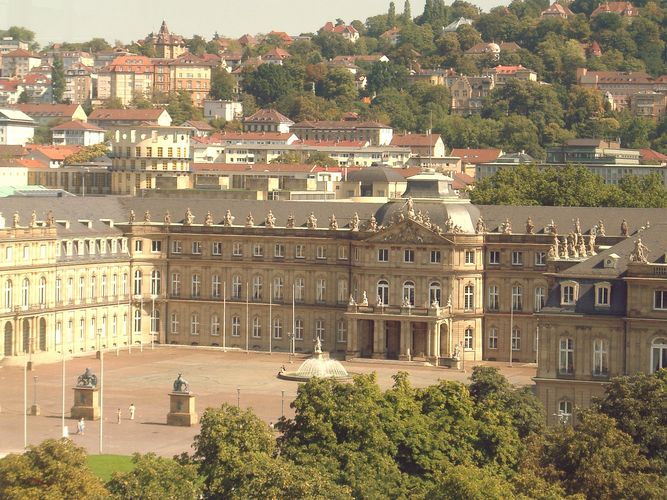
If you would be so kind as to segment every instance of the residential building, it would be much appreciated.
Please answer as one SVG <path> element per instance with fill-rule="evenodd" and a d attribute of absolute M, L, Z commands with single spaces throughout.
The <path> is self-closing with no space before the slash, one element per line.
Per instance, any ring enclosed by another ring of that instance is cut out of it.
<path fill-rule="evenodd" d="M 0 108 L 0 145 L 18 145 L 23 146 L 32 141 L 34 135 L 34 131 L 37 125 L 31 117 L 19 110 L 14 109 Z"/>
<path fill-rule="evenodd" d="M 623 17 L 635 17 L 639 15 L 639 10 L 633 6 L 631 2 L 614 1 L 610 2 L 606 1 L 600 3 L 596 9 L 591 14 L 591 19 L 601 14 L 616 14 Z"/>
<path fill-rule="evenodd" d="M 381 38 L 389 42 L 393 46 L 397 46 L 400 41 L 400 35 L 401 29 L 397 27 L 393 27 L 380 35 L 380 39 Z"/>
<path fill-rule="evenodd" d="M 644 91 L 642 92 L 638 92 L 629 96 L 629 103 L 632 114 L 639 117 L 648 118 L 658 121 L 662 119 L 665 115 L 667 107 L 667 93 L 648 91 Z"/>
<path fill-rule="evenodd" d="M 160 126 L 170 126 L 172 121 L 170 116 L 166 109 L 162 108 L 134 109 L 113 109 L 97 108 L 90 113 L 89 122 L 99 127 L 109 130 L 121 126 L 129 126 L 140 125 L 146 122 L 153 122 Z"/>
<path fill-rule="evenodd" d="M 576 72 L 576 78 L 577 82 L 581 87 L 595 89 L 599 91 L 607 97 L 611 102 L 613 108 L 619 111 L 627 109 L 630 105 L 630 96 L 642 92 L 650 92 L 654 91 L 659 82 L 643 71 L 632 72 L 614 71 L 590 71 L 585 68 L 578 68 Z"/>
<path fill-rule="evenodd" d="M 456 32 L 460 26 L 468 25 L 472 26 L 474 21 L 471 19 L 460 17 L 459 18 L 443 28 L 443 32 L 447 33 L 448 32 Z"/>
<path fill-rule="evenodd" d="M 28 185 L 28 169 L 17 160 L 0 158 L 0 188 L 20 188 Z"/>
<path fill-rule="evenodd" d="M 172 59 L 156 58 L 152 58 L 151 60 L 153 64 L 154 72 L 153 80 L 154 84 L 153 91 L 154 95 L 159 96 L 161 95 L 166 97 L 172 90 Z"/>
<path fill-rule="evenodd" d="M 474 179 L 478 181 L 493 175 L 503 168 L 513 168 L 519 165 L 536 163 L 536 160 L 531 156 L 523 151 L 516 153 L 507 153 L 499 155 L 494 161 L 487 163 L 477 163 Z"/>
<path fill-rule="evenodd" d="M 475 178 L 477 167 L 480 164 L 493 162 L 504 153 L 501 149 L 491 148 L 474 149 L 464 148 L 453 148 L 450 153 L 450 156 L 460 158 L 461 162 L 461 172 L 471 176 Z"/>
<path fill-rule="evenodd" d="M 243 115 L 243 106 L 241 102 L 229 100 L 220 100 L 204 99 L 204 117 L 209 120 L 214 119 L 222 119 L 226 121 L 232 121 L 239 120 Z"/>
<path fill-rule="evenodd" d="M 268 108 L 266 109 L 260 109 L 250 116 L 243 118 L 243 128 L 244 132 L 273 132 L 286 133 L 290 132 L 290 129 L 295 123 L 287 117 L 283 115 L 273 108 Z"/>
<path fill-rule="evenodd" d="M 160 28 L 157 34 L 152 33 L 142 42 L 145 44 L 153 44 L 158 58 L 173 59 L 177 58 L 184 54 L 187 50 L 186 44 L 184 38 L 180 35 L 175 34 L 170 32 L 166 24 L 166 21 L 163 20 Z"/>
<path fill-rule="evenodd" d="M 144 123 L 139 125 L 118 127 L 112 131 L 112 194 L 138 194 L 144 190 L 161 189 L 182 189 L 190 187 L 190 163 L 191 159 L 190 140 L 193 129 L 189 127 L 161 126 L 157 124 Z"/>
<path fill-rule="evenodd" d="M 28 153 L 26 159 L 38 162 L 42 169 L 57 169 L 62 167 L 66 158 L 71 155 L 78 152 L 81 148 L 81 146 L 73 145 L 30 145 L 27 147 Z"/>
<path fill-rule="evenodd" d="M 0 79 L 0 105 L 15 105 L 18 101 L 20 96 L 23 92 L 24 89 L 20 79 Z"/>
<path fill-rule="evenodd" d="M 118 56 L 107 66 L 98 73 L 98 100 L 118 99 L 124 105 L 130 104 L 136 95 L 151 98 L 153 90 L 154 67 L 150 58 L 138 55 Z"/>
<path fill-rule="evenodd" d="M 22 78 L 29 73 L 32 69 L 41 65 L 42 61 L 39 55 L 28 50 L 22 49 L 18 49 L 2 54 L 2 76 L 5 77 Z"/>
<path fill-rule="evenodd" d="M 17 50 L 28 50 L 30 45 L 26 42 L 13 38 L 9 36 L 4 37 L 0 38 L 0 59 L 5 54 Z"/>
<path fill-rule="evenodd" d="M 181 90 L 185 90 L 191 93 L 193 105 L 199 107 L 203 107 L 203 101 L 207 97 L 210 90 L 211 80 L 211 70 L 212 64 L 187 52 L 170 63 L 171 71 L 171 89 L 177 92 Z"/>
<path fill-rule="evenodd" d="M 63 99 L 75 104 L 83 104 L 90 101 L 93 96 L 93 68 L 80 64 L 74 64 L 65 70 L 65 89 L 63 95 Z"/>
<path fill-rule="evenodd" d="M 51 129 L 52 135 L 52 143 L 55 145 L 65 145 L 88 146 L 103 143 L 105 139 L 105 130 L 91 123 L 79 121 L 69 121 L 56 126 Z"/>
<path fill-rule="evenodd" d="M 574 14 L 568 7 L 557 2 L 555 2 L 540 13 L 540 17 L 545 18 L 556 18 L 567 19 L 574 16 Z"/>
<path fill-rule="evenodd" d="M 446 155 L 445 146 L 440 134 L 425 134 L 410 133 L 406 134 L 394 134 L 391 143 L 392 146 L 409 147 L 413 156 L 428 158 L 442 158 Z"/>
<path fill-rule="evenodd" d="M 87 121 L 87 116 L 82 107 L 78 104 L 58 104 L 36 103 L 28 103 L 26 104 L 17 104 L 15 108 L 25 113 L 37 122 L 41 126 L 46 125 L 51 126 L 55 124 L 76 120 L 81 121 Z"/>
<path fill-rule="evenodd" d="M 495 79 L 492 75 L 478 76 L 469 76 L 461 75 L 453 78 L 449 87 L 451 98 L 451 113 L 466 116 L 480 113 L 485 99 L 495 87 Z"/>
<path fill-rule="evenodd" d="M 351 25 L 347 25 L 344 23 L 335 25 L 331 22 L 327 22 L 321 29 L 322 31 L 327 32 L 338 34 L 344 38 L 352 43 L 356 43 L 359 38 L 359 32 Z"/>
<path fill-rule="evenodd" d="M 208 122 L 200 120 L 189 120 L 179 125 L 185 127 L 189 127 L 193 129 L 193 137 L 207 137 L 217 130 L 211 126 L 210 126 Z"/>
<path fill-rule="evenodd" d="M 53 100 L 52 95 L 52 83 L 50 75 L 46 75 L 38 73 L 29 73 L 21 79 L 21 85 L 29 103 L 44 103 L 51 104 Z"/>
<path fill-rule="evenodd" d="M 303 140 L 342 141 L 369 141 L 372 146 L 385 146 L 390 144 L 393 136 L 393 131 L 391 127 L 377 122 L 343 121 L 320 121 L 313 120 L 300 122 L 291 126 L 290 130 Z"/>
<path fill-rule="evenodd" d="M 487 75 L 492 76 L 494 80 L 495 86 L 503 86 L 508 80 L 513 80 L 537 82 L 537 73 L 534 71 L 524 67 L 522 65 L 508 66 L 499 65 L 493 68 L 484 69 L 484 74 Z"/>
<path fill-rule="evenodd" d="M 283 64 L 283 62 L 291 56 L 287 51 L 279 47 L 276 47 L 261 56 L 262 63 L 281 65 Z"/>

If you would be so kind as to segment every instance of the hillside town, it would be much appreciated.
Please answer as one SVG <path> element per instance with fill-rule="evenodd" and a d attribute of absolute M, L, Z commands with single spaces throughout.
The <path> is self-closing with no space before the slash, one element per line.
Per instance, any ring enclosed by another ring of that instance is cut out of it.
<path fill-rule="evenodd" d="M 425 0 L 423 12 L 413 12 L 409 1 L 363 20 L 330 19 L 302 34 L 276 30 L 234 37 L 172 31 L 179 19 L 146 19 L 146 35 L 132 41 L 57 41 L 40 47 L 28 26 L 0 30 L 0 369 L 22 367 L 25 388 L 28 370 L 63 359 L 62 417 L 65 421 L 65 359 L 97 356 L 101 365 L 105 351 L 159 350 L 163 353 L 205 352 L 252 373 L 251 356 L 268 354 L 304 366 L 277 369 L 279 379 L 302 381 L 286 416 L 283 390 L 280 417 L 266 422 L 241 406 L 239 386 L 224 396 L 237 402 L 199 414 L 180 371 L 170 398 L 167 426 L 200 427 L 192 454 L 177 459 L 135 456 L 133 468 L 162 477 L 160 498 L 661 498 L 666 484 L 667 254 L 667 5 L 653 0 L 627 2 L 516 0 L 488 11 L 465 1 Z M 125 475 L 82 485 L 77 496 L 140 498 Z M 71 415 L 78 423 L 85 391 L 94 399 L 80 420 L 99 421 L 100 455 L 104 421 L 95 384 L 77 382 Z M 355 366 L 397 367 L 391 387 Z M 434 383 L 411 386 L 405 369 Z M 36 378 L 31 416 L 39 416 Z M 175 468 L 155 473 L 151 459 Z M 303 376 L 306 362 L 323 370 Z M 5 489 L 0 458 L 0 498 Z"/>

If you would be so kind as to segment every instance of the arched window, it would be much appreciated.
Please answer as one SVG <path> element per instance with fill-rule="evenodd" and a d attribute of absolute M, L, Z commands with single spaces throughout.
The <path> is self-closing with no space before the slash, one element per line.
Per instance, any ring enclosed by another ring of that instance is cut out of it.
<path fill-rule="evenodd" d="M 4 286 L 4 301 L 5 309 L 11 309 L 13 306 L 13 284 L 11 280 L 6 280 Z"/>
<path fill-rule="evenodd" d="M 569 338 L 561 338 L 559 342 L 559 373 L 564 374 L 572 374 L 574 370 L 573 362 L 574 360 L 574 339 L 567 337 Z"/>
<path fill-rule="evenodd" d="M 201 278 L 199 274 L 193 274 L 191 280 L 191 297 L 195 298 L 200 297 L 201 293 Z"/>
<path fill-rule="evenodd" d="M 236 275 L 232 277 L 232 298 L 236 299 L 240 299 L 241 297 L 242 289 L 241 280 L 240 276 Z"/>
<path fill-rule="evenodd" d="M 273 321 L 273 338 L 276 339 L 282 339 L 282 320 L 279 318 L 274 318 Z"/>
<path fill-rule="evenodd" d="M 170 326 L 170 330 L 172 335 L 176 335 L 179 334 L 179 318 L 177 313 L 172 313 L 171 316 Z"/>
<path fill-rule="evenodd" d="M 605 339 L 595 339 L 593 343 L 593 375 L 604 376 L 608 374 L 608 354 L 609 350 L 608 341 Z"/>
<path fill-rule="evenodd" d="M 318 278 L 316 284 L 316 301 L 319 302 L 324 302 L 326 298 L 326 280 L 323 278 Z"/>
<path fill-rule="evenodd" d="M 151 312 L 151 333 L 155 334 L 159 332 L 160 330 L 160 313 L 159 309 L 154 308 Z"/>
<path fill-rule="evenodd" d="M 337 299 L 338 303 L 346 303 L 348 299 L 348 282 L 347 278 L 339 278 L 337 288 Z"/>
<path fill-rule="evenodd" d="M 403 285 L 403 303 L 407 305 L 414 306 L 415 304 L 415 286 L 414 282 L 410 281 L 406 281 Z"/>
<path fill-rule="evenodd" d="M 657 338 L 653 340 L 651 347 L 651 373 L 667 367 L 667 338 Z"/>
<path fill-rule="evenodd" d="M 213 274 L 211 281 L 211 298 L 219 299 L 222 295 L 222 284 L 221 279 L 219 274 Z"/>
<path fill-rule="evenodd" d="M 151 295 L 159 295 L 161 290 L 161 272 L 158 270 L 153 270 L 151 273 Z"/>
<path fill-rule="evenodd" d="M 469 311 L 474 310 L 474 287 L 471 283 L 464 286 L 464 310 Z"/>
<path fill-rule="evenodd" d="M 38 293 L 39 303 L 41 306 L 46 305 L 46 278 L 42 277 L 41 276 L 39 283 Z"/>
<path fill-rule="evenodd" d="M 464 332 L 464 349 L 468 350 L 472 350 L 473 348 L 473 331 L 472 327 L 467 327 Z"/>
<path fill-rule="evenodd" d="M 200 334 L 200 325 L 199 314 L 197 313 L 192 313 L 190 319 L 190 334 L 195 336 Z"/>
<path fill-rule="evenodd" d="M 212 336 L 219 336 L 220 334 L 220 320 L 218 315 L 214 313 L 211 317 L 211 323 L 210 328 L 211 328 L 210 332 Z"/>
<path fill-rule="evenodd" d="M 257 275 L 253 277 L 252 290 L 252 300 L 261 300 L 262 296 L 263 280 L 261 275 Z"/>
<path fill-rule="evenodd" d="M 545 305 L 546 297 L 545 288 L 541 286 L 535 287 L 535 293 L 534 312 L 540 312 Z"/>
<path fill-rule="evenodd" d="M 572 412 L 573 408 L 572 406 L 572 402 L 568 400 L 560 400 L 558 404 L 558 409 L 557 416 L 560 424 L 566 424 L 570 422 L 572 418 Z"/>
<path fill-rule="evenodd" d="M 380 280 L 377 284 L 377 295 L 382 303 L 378 305 L 389 305 L 389 284 L 387 280 Z"/>
<path fill-rule="evenodd" d="M 441 286 L 440 282 L 434 281 L 429 284 L 429 305 L 436 305 L 434 304 L 441 305 Z"/>
<path fill-rule="evenodd" d="M 514 326 L 511 333 L 511 350 L 514 351 L 520 351 L 521 349 L 521 333 L 518 327 Z"/>
<path fill-rule="evenodd" d="M 136 333 L 140 333 L 141 331 L 141 326 L 142 316 L 141 311 L 140 309 L 136 309 L 134 313 L 134 332 Z"/>
<path fill-rule="evenodd" d="M 523 307 L 523 294 L 521 285 L 516 284 L 512 286 L 512 301 L 511 306 L 513 311 L 522 311 Z"/>
<path fill-rule="evenodd" d="M 241 327 L 241 321 L 239 316 L 232 316 L 231 321 L 232 328 L 231 329 L 231 333 L 232 337 L 240 337 Z"/>
<path fill-rule="evenodd" d="M 282 276 L 276 276 L 273 280 L 273 287 L 272 291 L 273 295 L 273 300 L 278 301 L 283 301 L 283 295 L 284 281 Z"/>
<path fill-rule="evenodd" d="M 305 299 L 305 279 L 302 277 L 296 277 L 294 284 L 294 298 L 296 302 L 303 302 Z"/>
<path fill-rule="evenodd" d="M 29 290 L 30 284 L 28 279 L 26 278 L 25 277 L 22 283 L 21 294 L 21 305 L 24 307 L 28 307 L 29 303 Z"/>
<path fill-rule="evenodd" d="M 90 283 L 90 299 L 92 300 L 96 299 L 96 283 L 97 285 L 96 277 L 94 274 L 91 278 Z"/>
<path fill-rule="evenodd" d="M 142 293 L 142 280 L 143 276 L 141 271 L 140 270 L 136 270 L 134 274 L 134 295 L 141 295 Z"/>
<path fill-rule="evenodd" d="M 180 295 L 181 280 L 180 275 L 180 274 L 175 272 L 171 274 L 171 293 L 172 297 L 179 297 Z"/>

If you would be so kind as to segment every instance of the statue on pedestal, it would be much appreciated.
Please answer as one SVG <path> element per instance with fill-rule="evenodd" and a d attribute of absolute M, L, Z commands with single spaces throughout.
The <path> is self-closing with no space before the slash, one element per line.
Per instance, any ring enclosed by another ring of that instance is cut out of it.
<path fill-rule="evenodd" d="M 150 224 L 151 222 L 151 215 L 149 211 L 147 209 L 144 214 L 144 223 L 146 224 Z"/>
<path fill-rule="evenodd" d="M 333 230 L 337 230 L 338 228 L 338 223 L 335 214 L 332 214 L 330 218 L 329 219 L 329 229 Z"/>
<path fill-rule="evenodd" d="M 509 218 L 506 218 L 504 222 L 502 223 L 500 227 L 501 233 L 511 235 L 512 233 L 512 227 L 511 222 Z"/>
<path fill-rule="evenodd" d="M 35 210 L 33 210 L 31 214 L 31 218 L 30 220 L 29 227 L 32 228 L 36 227 L 37 217 Z"/>
<path fill-rule="evenodd" d="M 250 212 L 246 218 L 246 227 L 253 227 L 254 225 L 254 218 L 251 212 Z"/>
<path fill-rule="evenodd" d="M 171 216 L 169 211 L 166 211 L 164 217 L 164 225 L 169 226 L 171 223 Z"/>
<path fill-rule="evenodd" d="M 534 234 L 534 230 L 535 226 L 534 225 L 531 217 L 529 216 L 526 222 L 526 234 Z"/>
<path fill-rule="evenodd" d="M 574 224 L 574 230 L 575 234 L 581 234 L 581 229 L 580 220 L 579 218 L 575 218 L 577 219 L 573 220 Z"/>
<path fill-rule="evenodd" d="M 642 242 L 641 237 L 635 241 L 635 245 L 634 250 L 630 253 L 629 258 L 630 262 L 648 263 L 648 254 L 650 251 Z"/>
<path fill-rule="evenodd" d="M 368 300 L 367 295 L 365 289 L 363 292 L 361 305 L 364 306 L 368 306 Z"/>
<path fill-rule="evenodd" d="M 629 231 L 628 224 L 626 220 L 627 219 L 623 219 L 621 225 L 621 235 L 625 237 L 626 237 L 629 235 Z"/>
<path fill-rule="evenodd" d="M 47 214 L 47 227 L 49 227 L 50 228 L 55 226 L 55 220 L 53 212 L 50 209 Z"/>
<path fill-rule="evenodd" d="M 293 214 L 290 214 L 288 217 L 286 225 L 287 228 L 294 228 L 295 226 L 295 219 Z"/>
<path fill-rule="evenodd" d="M 550 225 L 547 225 L 546 229 L 548 233 L 556 235 L 557 233 L 557 227 L 555 223 L 552 218 L 549 224 Z"/>
<path fill-rule="evenodd" d="M 354 306 L 357 305 L 355 300 L 352 294 L 350 294 L 348 305 L 350 306 Z"/>
<path fill-rule="evenodd" d="M 369 231 L 376 232 L 378 229 L 378 225 L 376 219 L 374 215 L 372 215 L 369 222 Z"/>
<path fill-rule="evenodd" d="M 134 210 L 130 210 L 128 218 L 128 223 L 131 225 L 135 223 L 136 217 Z"/>
<path fill-rule="evenodd" d="M 207 213 L 205 217 L 204 224 L 206 226 L 212 226 L 213 224 L 213 219 L 212 215 L 210 211 L 207 211 Z"/>
<path fill-rule="evenodd" d="M 194 216 L 189 207 L 188 207 L 185 214 L 185 220 L 184 224 L 186 225 L 190 225 L 192 224 L 194 220 Z"/>
<path fill-rule="evenodd" d="M 86 368 L 85 372 L 77 378 L 77 386 L 82 387 L 96 387 L 97 383 L 97 377 L 91 372 L 89 368 Z"/>
<path fill-rule="evenodd" d="M 176 392 L 181 392 L 185 393 L 189 392 L 189 386 L 188 382 L 184 379 L 183 380 L 182 375 L 180 372 L 176 380 L 174 381 L 173 386 L 173 391 Z"/>
<path fill-rule="evenodd" d="M 448 233 L 452 232 L 454 228 L 454 223 L 452 218 L 449 214 L 445 222 L 444 227 L 445 232 Z"/>
<path fill-rule="evenodd" d="M 604 223 L 602 219 L 601 218 L 598 222 L 597 229 L 597 234 L 599 234 L 601 236 L 606 236 L 605 232 L 605 228 Z"/>
<path fill-rule="evenodd" d="M 409 197 L 406 203 L 406 209 L 408 218 L 413 219 L 415 216 L 414 203 L 411 197 Z"/>

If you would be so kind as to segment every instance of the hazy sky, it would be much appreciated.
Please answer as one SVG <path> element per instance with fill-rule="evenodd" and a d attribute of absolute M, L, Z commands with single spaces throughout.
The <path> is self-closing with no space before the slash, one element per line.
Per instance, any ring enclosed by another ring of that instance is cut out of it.
<path fill-rule="evenodd" d="M 189 37 L 196 33 L 209 39 L 216 30 L 220 35 L 238 37 L 245 33 L 264 33 L 275 29 L 293 34 L 317 31 L 326 21 L 341 18 L 348 22 L 357 19 L 364 20 L 370 16 L 386 12 L 390 0 L 195 0 L 190 2 L 181 0 L 0 0 L 0 29 L 15 25 L 24 26 L 36 32 L 38 42 L 43 45 L 49 42 L 70 41 L 75 42 L 85 41 L 95 37 L 103 37 L 111 43 L 116 40 L 127 42 L 145 37 L 149 32 L 158 30 L 162 20 L 166 20 L 171 31 Z M 501 0 L 479 0 L 475 2 L 486 11 L 493 6 L 509 2 Z M 411 7 L 414 17 L 422 12 L 425 0 L 411 0 Z M 397 11 L 402 12 L 404 0 L 395 0 Z"/>

